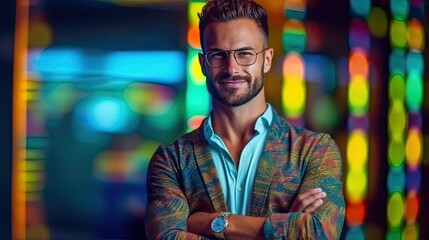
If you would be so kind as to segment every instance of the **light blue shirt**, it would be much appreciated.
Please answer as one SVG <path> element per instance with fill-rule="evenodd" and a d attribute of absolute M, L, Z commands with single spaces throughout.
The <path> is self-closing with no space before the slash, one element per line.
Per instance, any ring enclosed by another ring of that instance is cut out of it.
<path fill-rule="evenodd" d="M 263 150 L 269 127 L 271 124 L 273 117 L 273 111 L 271 105 L 267 104 L 267 109 L 257 120 L 255 124 L 255 134 L 249 141 L 244 148 L 241 154 L 238 169 L 236 167 L 234 162 L 223 141 L 214 131 L 212 125 L 211 116 L 210 114 L 204 124 L 204 131 L 205 137 L 208 141 L 211 152 L 221 185 L 226 202 L 228 210 L 234 214 L 248 215 L 250 212 L 251 197 L 259 159 Z"/>

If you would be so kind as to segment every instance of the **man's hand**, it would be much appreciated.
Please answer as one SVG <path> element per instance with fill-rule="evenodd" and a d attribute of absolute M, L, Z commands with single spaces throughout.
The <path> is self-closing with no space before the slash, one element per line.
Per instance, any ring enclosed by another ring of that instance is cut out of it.
<path fill-rule="evenodd" d="M 326 195 L 325 191 L 324 193 L 321 188 L 316 188 L 307 191 L 298 195 L 292 205 L 289 212 L 298 212 L 309 213 L 313 213 L 322 205 L 324 201 L 323 200 L 326 196 Z"/>

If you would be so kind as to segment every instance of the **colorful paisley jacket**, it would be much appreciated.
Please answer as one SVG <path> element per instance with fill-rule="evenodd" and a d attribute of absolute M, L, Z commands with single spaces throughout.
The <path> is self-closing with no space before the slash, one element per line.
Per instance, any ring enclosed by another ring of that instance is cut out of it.
<path fill-rule="evenodd" d="M 336 144 L 329 135 L 310 131 L 306 129 L 292 125 L 275 113 L 270 127 L 264 149 L 261 155 L 255 179 L 249 215 L 267 218 L 262 231 L 266 239 L 339 239 L 344 221 L 345 213 L 345 205 L 342 189 L 342 162 L 340 152 Z M 199 128 L 180 137 L 170 145 L 160 145 L 150 161 L 147 178 L 148 194 L 148 204 L 145 217 L 146 234 L 149 239 L 208 239 L 203 237 L 187 232 L 187 219 L 193 212 L 215 212 L 228 211 L 226 206 L 214 163 L 201 124 Z M 322 206 L 312 214 L 296 212 L 289 212 L 292 203 L 298 194 L 319 186 L 328 194 Z"/>

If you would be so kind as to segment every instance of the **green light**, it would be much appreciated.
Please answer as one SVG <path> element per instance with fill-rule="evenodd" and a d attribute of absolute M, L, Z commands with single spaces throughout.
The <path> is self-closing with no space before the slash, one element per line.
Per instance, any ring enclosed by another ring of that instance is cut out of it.
<path fill-rule="evenodd" d="M 313 127 L 323 132 L 329 132 L 334 131 L 338 125 L 340 118 L 340 114 L 337 102 L 329 95 L 327 95 L 318 99 L 315 103 L 310 106 L 310 113 L 309 123 L 311 123 Z"/>
<path fill-rule="evenodd" d="M 306 12 L 304 11 L 292 9 L 285 9 L 285 14 L 287 18 L 287 19 L 291 19 L 304 20 L 306 16 Z"/>
<path fill-rule="evenodd" d="M 401 230 L 399 229 L 388 229 L 388 231 L 386 235 L 386 240 L 395 240 L 402 239 L 401 235 L 402 237 Z"/>
<path fill-rule="evenodd" d="M 388 221 L 390 229 L 391 228 L 396 228 L 401 226 L 404 214 L 404 203 L 403 198 L 401 193 L 397 192 L 394 192 L 390 197 L 388 201 L 387 212 Z"/>
<path fill-rule="evenodd" d="M 390 40 L 392 47 L 401 48 L 405 48 L 407 44 L 407 36 L 408 32 L 406 23 L 404 21 L 396 20 L 392 20 L 391 26 L 390 39 Z"/>
<path fill-rule="evenodd" d="M 423 100 L 423 81 L 421 76 L 418 72 L 414 71 L 413 71 L 409 73 L 408 78 L 406 84 L 406 100 L 407 106 L 410 112 L 419 112 L 421 108 Z"/>
<path fill-rule="evenodd" d="M 396 192 L 400 192 L 404 191 L 405 184 L 406 180 L 406 177 L 402 167 L 391 167 L 388 173 L 387 180 L 387 184 L 388 192 L 391 193 Z"/>
<path fill-rule="evenodd" d="M 385 36 L 387 32 L 387 30 L 388 20 L 385 11 L 381 8 L 377 7 L 373 7 L 371 10 L 370 15 L 368 21 L 369 28 L 372 34 L 377 37 L 381 38 Z"/>
<path fill-rule="evenodd" d="M 402 133 L 404 132 L 406 124 L 406 116 L 405 107 L 404 107 L 402 102 L 397 100 L 394 100 L 390 110 L 389 113 L 389 127 L 391 131 L 392 137 L 395 139 L 402 140 Z M 399 134 L 401 135 L 396 135 Z"/>
<path fill-rule="evenodd" d="M 403 77 L 403 76 L 396 74 L 391 77 L 389 87 L 389 96 L 392 101 L 395 100 L 397 100 L 403 102 L 405 98 L 405 81 Z"/>
<path fill-rule="evenodd" d="M 285 24 L 282 36 L 283 49 L 287 52 L 294 51 L 301 53 L 304 52 L 306 45 L 306 33 L 304 25 L 301 22 L 293 20 L 290 20 Z"/>
<path fill-rule="evenodd" d="M 390 3 L 391 12 L 393 17 L 394 18 L 400 20 L 405 20 L 408 18 L 409 12 L 409 4 L 407 0 L 391 0 Z"/>
<path fill-rule="evenodd" d="M 354 13 L 359 16 L 361 16 L 365 18 L 369 15 L 371 3 L 370 4 L 370 0 L 351 0 L 350 3 L 351 8 Z"/>
<path fill-rule="evenodd" d="M 389 69 L 391 74 L 396 74 L 405 75 L 405 52 L 401 49 L 394 49 L 391 54 L 389 60 Z"/>
<path fill-rule="evenodd" d="M 413 71 L 417 71 L 418 73 L 423 74 L 424 70 L 424 63 L 423 54 L 419 52 L 409 52 L 406 58 L 406 68 L 408 72 Z"/>
<path fill-rule="evenodd" d="M 396 167 L 400 166 L 404 163 L 405 157 L 405 145 L 403 142 L 399 141 L 392 141 L 389 145 L 388 150 L 388 154 L 389 164 Z"/>

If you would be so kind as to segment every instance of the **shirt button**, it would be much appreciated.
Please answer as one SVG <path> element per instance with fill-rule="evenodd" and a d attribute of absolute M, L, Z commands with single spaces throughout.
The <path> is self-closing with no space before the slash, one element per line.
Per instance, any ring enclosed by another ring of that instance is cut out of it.
<path fill-rule="evenodd" d="M 241 189 L 243 188 L 239 187 L 236 189 L 240 192 L 243 190 Z"/>

